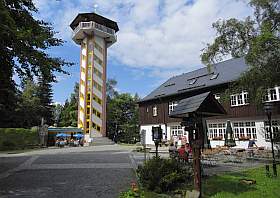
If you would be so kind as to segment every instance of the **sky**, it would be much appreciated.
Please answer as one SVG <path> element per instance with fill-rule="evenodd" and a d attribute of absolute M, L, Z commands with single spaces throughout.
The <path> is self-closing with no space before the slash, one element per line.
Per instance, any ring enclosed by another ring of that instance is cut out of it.
<path fill-rule="evenodd" d="M 243 19 L 251 14 L 252 10 L 249 6 L 247 0 L 33 0 L 39 11 L 34 17 L 50 22 L 57 33 L 56 37 L 61 38 L 66 42 L 61 46 L 52 48 L 47 51 L 53 56 L 61 57 L 68 61 L 75 62 L 74 66 L 64 68 L 71 75 L 57 74 L 57 78 L 58 82 L 53 85 L 54 93 L 53 98 L 54 102 L 63 103 L 70 95 L 73 91 L 74 84 L 79 81 L 79 64 L 80 46 L 74 43 L 71 38 L 72 31 L 69 25 L 78 13 L 97 11 L 95 12 L 117 22 L 120 30 L 117 34 L 118 41 L 108 49 L 107 78 L 114 78 L 118 83 L 116 89 L 120 92 L 133 94 L 137 93 L 140 97 L 144 97 L 169 78 L 173 76 L 188 72 L 203 67 L 200 58 L 201 50 L 205 47 L 207 43 L 211 43 L 215 37 L 215 32 L 212 28 L 212 23 L 218 20 L 233 18 Z"/>

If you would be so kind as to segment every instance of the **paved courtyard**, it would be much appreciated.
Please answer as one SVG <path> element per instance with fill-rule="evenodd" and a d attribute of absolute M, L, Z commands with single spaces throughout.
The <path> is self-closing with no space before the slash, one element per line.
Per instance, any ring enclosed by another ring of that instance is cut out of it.
<path fill-rule="evenodd" d="M 98 197 L 103 198 L 118 197 L 119 193 L 125 190 L 129 187 L 131 182 L 136 180 L 135 175 L 129 154 L 130 150 L 126 148 L 115 145 L 102 146 L 78 148 L 48 149 L 19 154 L 0 154 L 0 197 L 77 197 Z"/>
<path fill-rule="evenodd" d="M 265 160 L 252 159 L 240 158 L 236 158 L 232 156 L 223 155 L 219 155 L 217 156 L 212 158 L 204 159 L 204 158 L 201 160 L 203 172 L 203 175 L 208 176 L 225 173 L 228 172 L 235 172 L 244 170 L 248 168 L 251 168 L 261 166 L 266 164 L 268 162 Z M 139 165 L 143 164 L 144 160 L 144 153 L 138 152 L 132 152 L 131 155 L 132 160 L 135 168 Z M 159 154 L 160 157 L 165 158 L 169 158 L 169 154 L 167 149 L 165 148 L 161 148 L 161 152 Z M 146 155 L 146 159 L 150 159 L 155 155 L 154 151 L 153 153 L 147 153 Z"/>

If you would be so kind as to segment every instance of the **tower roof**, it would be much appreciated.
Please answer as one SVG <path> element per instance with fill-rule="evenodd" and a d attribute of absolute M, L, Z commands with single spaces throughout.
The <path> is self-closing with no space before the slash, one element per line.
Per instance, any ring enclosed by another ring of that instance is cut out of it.
<path fill-rule="evenodd" d="M 80 22 L 87 22 L 92 21 L 97 22 L 97 23 L 105 26 L 115 30 L 117 32 L 119 30 L 118 26 L 116 22 L 102 16 L 95 13 L 79 13 L 76 17 L 72 22 L 70 25 L 70 26 L 73 30 L 78 26 Z"/>

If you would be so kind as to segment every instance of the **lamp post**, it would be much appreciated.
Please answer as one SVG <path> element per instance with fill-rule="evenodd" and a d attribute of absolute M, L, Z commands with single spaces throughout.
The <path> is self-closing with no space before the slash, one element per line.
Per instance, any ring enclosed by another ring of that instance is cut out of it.
<path fill-rule="evenodd" d="M 273 164 L 273 175 L 276 176 L 277 176 L 277 171 L 275 158 L 274 149 L 273 135 L 272 130 L 272 124 L 271 120 L 273 109 L 274 108 L 273 103 L 268 103 L 268 102 L 264 104 L 264 110 L 268 118 L 269 126 L 269 131 L 268 129 L 270 138 L 272 152 Z"/>

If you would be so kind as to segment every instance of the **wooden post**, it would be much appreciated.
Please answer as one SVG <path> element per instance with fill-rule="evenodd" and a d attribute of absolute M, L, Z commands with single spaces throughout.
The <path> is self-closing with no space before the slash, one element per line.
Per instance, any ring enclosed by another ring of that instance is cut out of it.
<path fill-rule="evenodd" d="M 201 150 L 203 143 L 203 128 L 201 120 L 197 120 L 193 119 L 193 126 L 196 126 L 194 127 L 188 127 L 189 133 L 189 141 L 192 148 L 193 155 L 193 159 L 194 179 L 194 186 L 195 190 L 199 193 L 199 197 L 201 197 L 201 173 Z M 195 130 L 195 134 L 194 135 L 193 130 Z"/>
<path fill-rule="evenodd" d="M 156 150 L 156 158 L 158 158 L 158 148 L 159 142 L 157 141 L 155 142 Z"/>
<path fill-rule="evenodd" d="M 203 142 L 199 140 L 195 140 L 193 143 L 192 150 L 193 148 L 193 159 L 194 177 L 194 184 L 195 190 L 197 190 L 201 197 L 201 160 L 200 162 L 201 156 L 201 148 L 200 144 Z"/>

